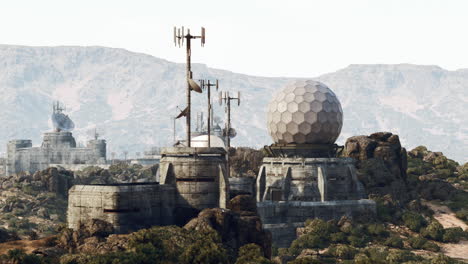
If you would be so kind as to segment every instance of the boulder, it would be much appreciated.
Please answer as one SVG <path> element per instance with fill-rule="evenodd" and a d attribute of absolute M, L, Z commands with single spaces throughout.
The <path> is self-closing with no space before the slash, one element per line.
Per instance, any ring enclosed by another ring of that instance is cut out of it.
<path fill-rule="evenodd" d="M 257 207 L 255 199 L 250 195 L 237 195 L 237 196 L 230 200 L 227 206 L 227 208 L 235 212 L 241 213 L 242 212 L 251 212 L 255 214 L 257 214 Z"/>
<path fill-rule="evenodd" d="M 271 233 L 263 229 L 262 223 L 260 218 L 253 210 L 257 207 L 253 208 L 251 200 L 249 202 L 247 197 L 234 197 L 229 204 L 237 211 L 219 208 L 205 209 L 199 213 L 197 217 L 189 221 L 184 227 L 185 229 L 206 231 L 215 230 L 220 236 L 223 243 L 237 252 L 240 247 L 247 244 L 254 243 L 260 246 L 264 253 L 265 257 L 270 258 L 271 256 Z M 251 211 L 244 211 L 241 209 L 247 209 Z"/>
<path fill-rule="evenodd" d="M 343 152 L 345 157 L 350 157 L 357 160 L 358 177 L 365 187 L 370 196 L 374 195 L 383 196 L 389 193 L 394 200 L 404 202 L 410 200 L 406 179 L 407 160 L 405 148 L 402 148 L 398 136 L 388 132 L 380 132 L 365 136 L 355 136 L 350 138 L 346 141 L 345 148 Z"/>
<path fill-rule="evenodd" d="M 105 221 L 98 219 L 92 219 L 84 223 L 81 223 L 77 230 L 68 229 L 64 229 L 61 233 L 58 238 L 58 243 L 59 247 L 67 249 L 72 251 L 76 249 L 84 251 L 89 252 L 90 248 L 96 248 L 96 243 L 100 242 L 104 242 L 104 238 L 108 236 L 114 232 L 113 226 L 109 223 Z"/>

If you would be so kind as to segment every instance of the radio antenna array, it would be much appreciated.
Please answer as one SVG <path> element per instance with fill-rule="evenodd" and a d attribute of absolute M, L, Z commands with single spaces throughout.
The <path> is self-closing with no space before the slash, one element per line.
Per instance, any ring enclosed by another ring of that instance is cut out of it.
<path fill-rule="evenodd" d="M 201 46 L 203 47 L 205 43 L 205 29 L 203 26 L 201 29 L 201 36 L 190 35 L 190 29 L 187 28 L 187 33 L 185 33 L 185 28 L 183 27 L 180 28 L 174 27 L 173 35 L 174 39 L 174 43 L 176 47 L 178 46 L 180 47 L 184 45 L 184 42 L 186 42 L 186 67 L 187 89 L 186 91 L 187 95 L 187 106 L 184 114 L 186 118 L 187 147 L 191 147 L 191 90 L 201 93 L 202 91 L 199 85 L 192 79 L 191 62 L 191 43 L 192 39 L 201 39 Z"/>
<path fill-rule="evenodd" d="M 202 89 L 206 89 L 207 91 L 207 106 L 208 104 L 207 111 L 207 125 L 208 143 L 208 147 L 211 147 L 211 121 L 212 117 L 211 115 L 212 111 L 211 98 L 211 87 L 215 87 L 217 92 L 219 88 L 219 81 L 217 80 L 213 83 L 210 82 L 210 80 L 200 80 L 201 85 Z M 202 31 L 202 36 L 204 33 L 204 31 Z"/>

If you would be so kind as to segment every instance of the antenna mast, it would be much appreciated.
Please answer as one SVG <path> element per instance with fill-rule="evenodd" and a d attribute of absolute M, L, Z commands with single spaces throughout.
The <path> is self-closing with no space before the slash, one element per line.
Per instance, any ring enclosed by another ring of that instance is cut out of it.
<path fill-rule="evenodd" d="M 187 106 L 185 114 L 186 118 L 187 147 L 191 147 L 191 90 L 195 90 L 197 92 L 201 93 L 200 87 L 192 80 L 191 63 L 191 39 L 201 38 L 201 46 L 203 47 L 205 43 L 205 28 L 201 27 L 201 36 L 194 36 L 190 34 L 190 29 L 187 29 L 187 35 L 184 31 L 184 27 L 180 28 L 174 27 L 174 44 L 179 47 L 183 46 L 185 39 L 186 41 L 186 66 L 187 88 Z"/>
<path fill-rule="evenodd" d="M 231 100 L 237 100 L 238 104 L 239 107 L 240 103 L 240 93 L 239 91 L 237 97 L 231 97 L 229 93 L 230 92 L 220 92 L 219 95 L 219 100 L 220 106 L 223 102 L 226 104 L 227 118 L 225 133 L 227 144 L 227 148 L 229 151 L 230 145 L 230 138 L 232 133 L 231 130 Z"/>
<path fill-rule="evenodd" d="M 206 88 L 207 90 L 207 121 L 208 147 L 211 147 L 211 126 L 212 120 L 211 122 L 212 117 L 212 113 L 211 96 L 211 87 L 216 87 L 216 90 L 220 89 L 219 88 L 219 82 L 217 79 L 215 83 L 211 83 L 210 80 L 200 80 L 202 88 Z"/>

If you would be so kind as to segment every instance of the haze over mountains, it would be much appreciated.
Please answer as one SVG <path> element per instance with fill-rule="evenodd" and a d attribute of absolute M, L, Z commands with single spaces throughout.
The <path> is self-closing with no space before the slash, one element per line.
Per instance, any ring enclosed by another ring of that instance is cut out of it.
<path fill-rule="evenodd" d="M 92 132 L 96 127 L 108 141 L 108 153 L 115 151 L 118 157 L 125 149 L 130 155 L 156 145 L 168 145 L 172 143 L 172 117 L 185 107 L 185 65 L 171 62 L 148 55 L 117 49 L 101 47 L 30 47 L 1 45 L 0 50 L 0 104 L 2 108 L 0 115 L 0 152 L 5 152 L 7 141 L 11 139 L 32 139 L 35 146 L 41 143 L 42 132 L 52 129 L 50 119 L 53 100 L 59 100 L 66 105 L 68 115 L 74 120 L 76 127 L 74 133 L 78 141 L 84 142 L 91 138 Z M 468 162 L 468 69 L 448 71 L 436 66 L 401 65 L 356 65 L 314 78 L 325 83 L 336 93 L 342 104 L 344 113 L 344 127 L 338 142 L 342 144 L 347 137 L 379 131 L 388 131 L 399 134 L 403 145 L 409 149 L 422 144 L 434 151 L 441 151 L 449 157 L 461 162 Z M 237 137 L 232 141 L 233 145 L 258 147 L 273 143 L 266 130 L 266 106 L 272 94 L 293 79 L 248 76 L 227 71 L 209 68 L 205 65 L 195 64 L 193 68 L 194 79 L 206 78 L 219 79 L 222 90 L 242 91 L 241 107 L 233 106 L 233 125 L 238 131 Z M 206 110 L 206 94 L 193 94 L 193 113 Z M 219 106 L 215 95 L 215 114 L 224 118 L 224 107 Z M 183 118 L 177 124 L 178 137 L 183 139 Z"/>

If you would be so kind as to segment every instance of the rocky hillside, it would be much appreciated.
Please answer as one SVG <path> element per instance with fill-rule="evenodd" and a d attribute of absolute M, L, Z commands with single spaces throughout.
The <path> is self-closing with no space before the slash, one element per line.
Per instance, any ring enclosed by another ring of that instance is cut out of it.
<path fill-rule="evenodd" d="M 126 149 L 132 156 L 137 152 L 154 145 L 166 145 L 172 142 L 172 116 L 178 114 L 177 106 L 184 108 L 184 65 L 174 63 L 147 55 L 135 53 L 120 49 L 97 47 L 31 47 L 2 45 L 0 49 L 1 64 L 0 73 L 0 104 L 2 108 L 0 116 L 0 153 L 5 151 L 5 143 L 12 138 L 31 138 L 36 146 L 41 140 L 41 133 L 51 129 L 50 117 L 52 101 L 58 99 L 68 106 L 68 113 L 75 122 L 78 141 L 85 142 L 90 136 L 90 132 L 97 126 L 109 143 L 109 152 L 116 152 L 120 157 Z M 403 65 L 354 65 L 316 78 L 330 86 L 337 94 L 344 108 L 344 125 L 340 144 L 344 143 L 345 138 L 359 134 L 369 134 L 374 131 L 389 131 L 399 134 L 405 146 L 412 148 L 423 144 L 434 150 L 441 151 L 460 162 L 468 160 L 464 150 L 468 149 L 468 120 L 465 115 L 468 108 L 468 70 L 448 71 L 436 66 Z M 217 69 L 211 69 L 204 65 L 194 65 L 193 70 L 195 79 L 204 78 L 219 79 L 223 90 L 242 91 L 242 103 L 240 107 L 235 106 L 233 110 L 234 127 L 238 130 L 238 136 L 233 141 L 233 145 L 258 147 L 272 142 L 266 131 L 266 106 L 272 93 L 291 80 L 286 78 L 271 78 L 250 76 Z M 195 108 L 194 112 L 204 110 L 206 97 L 198 94 L 193 96 Z M 216 103 L 216 115 L 224 117 L 224 110 Z M 178 122 L 178 136 L 183 137 L 183 121 Z"/>

